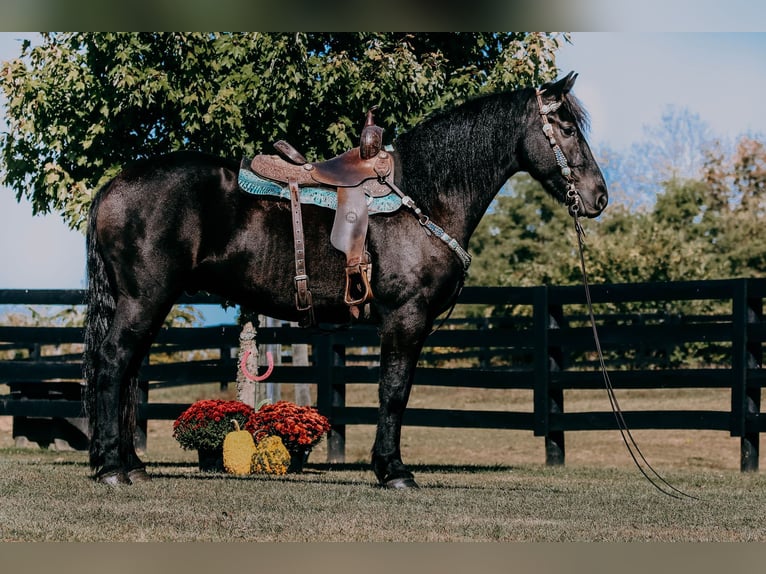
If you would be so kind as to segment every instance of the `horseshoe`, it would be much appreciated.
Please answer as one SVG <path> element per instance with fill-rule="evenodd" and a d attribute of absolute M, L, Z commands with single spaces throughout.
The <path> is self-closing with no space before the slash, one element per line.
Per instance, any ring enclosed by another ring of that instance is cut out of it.
<path fill-rule="evenodd" d="M 273 357 L 270 351 L 266 352 L 268 367 L 265 373 L 259 376 L 251 374 L 247 368 L 247 360 L 252 351 L 248 350 L 244 352 L 239 366 L 246 378 L 252 381 L 261 382 L 267 379 L 272 374 L 274 365 Z"/>

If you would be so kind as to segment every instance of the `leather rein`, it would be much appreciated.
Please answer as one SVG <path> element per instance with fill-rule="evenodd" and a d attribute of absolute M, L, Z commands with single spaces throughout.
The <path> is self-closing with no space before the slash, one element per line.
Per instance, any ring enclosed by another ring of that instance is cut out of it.
<path fill-rule="evenodd" d="M 551 125 L 547 116 L 558 109 L 564 102 L 558 101 L 543 105 L 542 96 L 545 90 L 539 89 L 535 92 L 543 126 L 542 130 L 548 139 L 558 165 L 567 185 L 565 202 L 572 217 L 577 238 L 581 272 L 585 293 L 589 318 L 591 325 L 600 368 L 612 411 L 615 417 L 623 441 L 635 465 L 646 479 L 658 490 L 665 495 L 678 499 L 683 497 L 697 500 L 698 498 L 682 491 L 672 485 L 655 470 L 644 456 L 634 438 L 624 418 L 623 412 L 619 404 L 606 366 L 595 319 L 584 255 L 584 231 L 578 219 L 581 208 L 581 198 L 576 186 L 572 171 L 563 152 L 557 142 Z"/>

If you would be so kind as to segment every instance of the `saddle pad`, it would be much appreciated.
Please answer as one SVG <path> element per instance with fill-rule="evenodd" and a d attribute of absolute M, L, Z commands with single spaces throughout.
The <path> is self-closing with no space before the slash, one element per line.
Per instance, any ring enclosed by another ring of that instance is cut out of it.
<path fill-rule="evenodd" d="M 260 196 L 270 196 L 289 200 L 290 196 L 289 189 L 273 181 L 262 178 L 248 169 L 241 168 L 239 172 L 238 183 L 241 189 L 250 194 Z M 311 204 L 335 210 L 337 209 L 337 192 L 333 188 L 313 187 L 301 187 L 300 192 L 300 204 Z M 367 196 L 368 211 L 370 215 L 381 213 L 390 213 L 399 209 L 402 205 L 401 198 L 393 192 L 381 197 L 373 197 Z"/>

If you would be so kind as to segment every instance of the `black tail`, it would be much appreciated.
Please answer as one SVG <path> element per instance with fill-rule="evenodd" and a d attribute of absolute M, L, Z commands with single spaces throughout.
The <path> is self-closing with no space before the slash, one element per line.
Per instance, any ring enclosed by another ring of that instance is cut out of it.
<path fill-rule="evenodd" d="M 85 323 L 85 347 L 83 361 L 83 372 L 86 385 L 85 390 L 85 408 L 89 421 L 90 436 L 94 438 L 94 428 L 96 421 L 96 413 L 97 387 L 95 379 L 98 357 L 98 350 L 105 337 L 114 316 L 115 303 L 96 236 L 95 230 L 97 214 L 105 186 L 95 197 L 90 207 L 86 241 L 87 251 L 88 288 L 86 298 L 87 311 Z M 91 467 L 100 466 L 101 450 L 96 440 L 91 439 L 90 446 L 90 455 Z"/>

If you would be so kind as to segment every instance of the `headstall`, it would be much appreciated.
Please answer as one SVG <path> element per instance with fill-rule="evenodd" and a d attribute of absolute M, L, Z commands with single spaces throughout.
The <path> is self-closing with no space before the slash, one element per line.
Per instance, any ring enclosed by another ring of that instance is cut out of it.
<path fill-rule="evenodd" d="M 555 101 L 548 104 L 543 104 L 542 97 L 545 89 L 537 89 L 536 94 L 539 110 L 543 125 L 543 131 L 548 139 L 553 151 L 556 161 L 567 184 L 567 188 L 565 201 L 571 216 L 576 217 L 580 210 L 580 196 L 576 188 L 571 169 L 564 154 L 556 140 L 553 131 L 553 127 L 548 120 L 548 114 L 556 111 L 562 105 L 562 101 Z"/>

